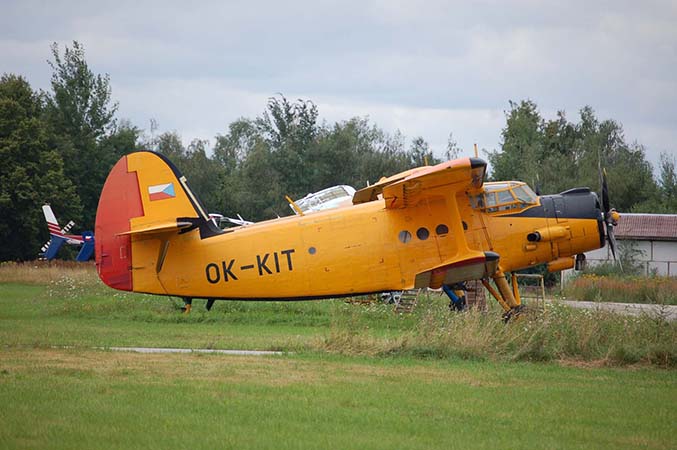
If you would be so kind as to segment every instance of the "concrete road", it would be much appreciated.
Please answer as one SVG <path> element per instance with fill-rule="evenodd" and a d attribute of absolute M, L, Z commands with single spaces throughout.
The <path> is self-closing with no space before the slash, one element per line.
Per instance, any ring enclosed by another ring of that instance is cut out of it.
<path fill-rule="evenodd" d="M 245 356 L 257 356 L 280 355 L 284 354 L 284 352 L 274 351 L 239 350 L 204 349 L 167 348 L 128 347 L 98 347 L 98 349 L 125 352 L 148 353 L 212 353 Z"/>

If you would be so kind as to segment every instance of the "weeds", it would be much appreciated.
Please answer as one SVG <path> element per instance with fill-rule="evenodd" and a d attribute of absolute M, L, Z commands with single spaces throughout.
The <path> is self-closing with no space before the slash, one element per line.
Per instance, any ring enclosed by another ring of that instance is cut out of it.
<path fill-rule="evenodd" d="M 115 321 L 133 329 L 134 323 L 183 324 L 195 326 L 194 331 L 199 333 L 201 324 L 252 325 L 289 334 L 293 351 L 329 352 L 338 354 L 383 357 L 400 356 L 420 358 L 489 360 L 498 361 L 543 361 L 592 362 L 603 365 L 649 364 L 664 367 L 675 367 L 677 358 L 677 324 L 662 317 L 632 317 L 599 310 L 580 310 L 553 303 L 527 313 L 507 324 L 502 323 L 500 308 L 492 302 L 488 311 L 471 310 L 461 314 L 449 312 L 447 300 L 434 294 L 422 296 L 412 314 L 395 314 L 391 305 L 380 304 L 354 305 L 340 300 L 305 302 L 268 302 L 230 301 L 218 302 L 208 314 L 197 299 L 190 315 L 180 314 L 181 299 L 121 292 L 109 289 L 97 280 L 92 266 L 46 265 L 40 267 L 4 264 L 0 268 L 0 280 L 45 285 L 42 297 L 31 300 L 30 310 L 39 316 L 96 319 L 111 324 Z M 583 282 L 596 282 L 595 298 L 602 298 L 602 292 L 612 290 L 620 294 L 624 289 L 668 299 L 676 291 L 675 280 L 655 278 L 653 287 L 624 284 L 628 280 L 605 280 L 582 277 Z M 281 350 L 292 350 L 282 345 Z"/>
<path fill-rule="evenodd" d="M 0 262 L 0 283 L 7 282 L 33 284 L 44 284 L 50 282 L 59 282 L 64 278 L 68 278 L 92 285 L 98 284 L 95 274 L 96 269 L 94 263 L 85 263 L 61 261 L 56 260 L 54 261 L 34 261 L 21 263 L 11 262 Z"/>
<path fill-rule="evenodd" d="M 671 277 L 613 276 L 602 276 L 594 274 L 586 274 L 576 278 L 569 282 L 564 291 L 566 296 L 577 300 L 611 302 L 634 303 L 649 303 L 656 304 L 677 305 L 677 278 Z"/>
<path fill-rule="evenodd" d="M 591 361 L 604 365 L 623 365 L 644 363 L 673 368 L 677 361 L 677 326 L 659 318 L 621 316 L 609 312 L 590 310 L 575 310 L 559 304 L 551 304 L 544 314 L 527 313 L 518 320 L 505 325 L 495 314 L 472 310 L 462 314 L 449 313 L 444 307 L 430 308 L 420 314 L 413 328 L 391 338 L 377 338 L 367 330 L 358 328 L 355 321 L 333 323 L 329 335 L 318 343 L 319 348 L 331 352 L 380 356 L 392 356 L 397 355 L 436 358 L 451 358 L 506 361 Z"/>

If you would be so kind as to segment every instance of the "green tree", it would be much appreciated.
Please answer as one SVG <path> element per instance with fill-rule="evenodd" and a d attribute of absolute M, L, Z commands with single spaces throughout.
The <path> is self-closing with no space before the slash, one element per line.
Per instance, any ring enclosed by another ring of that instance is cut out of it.
<path fill-rule="evenodd" d="M 488 158 L 492 168 L 492 179 L 499 180 L 521 179 L 533 184 L 537 178 L 537 164 L 541 156 L 543 145 L 543 121 L 535 103 L 531 101 L 523 101 L 516 103 L 510 101 L 510 111 L 506 112 L 506 126 L 502 131 L 502 147 L 500 151 L 490 152 Z"/>
<path fill-rule="evenodd" d="M 674 154 L 669 156 L 666 152 L 660 155 L 660 168 L 661 172 L 659 181 L 662 209 L 665 213 L 669 213 L 673 214 L 677 213 L 677 158 Z"/>
<path fill-rule="evenodd" d="M 398 130 L 391 135 L 386 133 L 374 125 L 370 137 L 370 151 L 361 155 L 360 162 L 358 168 L 358 174 L 360 182 L 355 185 L 358 187 L 362 187 L 366 181 L 372 182 L 377 182 L 380 178 L 389 176 L 411 168 L 413 167 L 410 156 L 404 148 L 404 137 Z"/>
<path fill-rule="evenodd" d="M 448 161 L 458 159 L 462 151 L 462 149 L 458 146 L 457 142 L 454 137 L 451 131 L 448 136 L 447 143 L 446 151 L 445 152 L 445 156 Z"/>
<path fill-rule="evenodd" d="M 298 100 L 292 103 L 281 94 L 276 97 L 270 98 L 266 110 L 255 122 L 259 130 L 269 146 L 272 158 L 284 191 L 292 197 L 302 195 L 313 189 L 310 183 L 312 179 L 313 152 L 312 147 L 317 145 L 317 137 L 321 131 L 317 123 L 318 110 L 315 104 L 308 100 Z"/>
<path fill-rule="evenodd" d="M 85 226 L 92 227 L 100 193 L 104 180 L 100 175 L 109 171 L 113 157 L 106 152 L 110 150 L 109 145 L 100 146 L 101 142 L 116 130 L 115 113 L 117 109 L 117 103 L 112 102 L 109 75 L 95 75 L 90 69 L 86 61 L 84 47 L 75 40 L 70 49 L 67 45 L 62 56 L 57 43 L 51 46 L 53 61 L 48 61 L 53 70 L 51 82 L 52 92 L 47 98 L 46 114 L 52 129 L 52 140 L 49 145 L 58 149 L 64 161 L 64 168 L 66 175 L 75 185 L 83 206 L 83 218 Z"/>
<path fill-rule="evenodd" d="M 563 111 L 558 112 L 556 119 L 548 121 L 542 119 L 535 104 L 529 100 L 518 103 L 510 102 L 511 110 L 506 113 L 506 126 L 502 132 L 503 141 L 501 150 L 489 153 L 489 160 L 492 166 L 492 180 L 522 180 L 541 187 L 541 191 L 546 194 L 556 193 L 572 187 L 586 186 L 596 191 L 600 189 L 599 166 L 607 169 L 612 206 L 621 211 L 629 211 L 636 205 L 648 202 L 657 196 L 657 186 L 652 174 L 651 165 L 646 161 L 643 147 L 637 144 L 627 144 L 624 138 L 622 126 L 613 120 L 599 121 L 591 107 L 586 106 L 580 112 L 580 121 L 576 123 L 568 122 Z"/>
<path fill-rule="evenodd" d="M 413 167 L 438 164 L 439 160 L 434 157 L 429 145 L 422 136 L 420 136 L 413 139 L 409 151 L 409 156 Z"/>
<path fill-rule="evenodd" d="M 59 216 L 77 220 L 81 212 L 81 204 L 73 185 L 64 173 L 64 165 L 60 154 L 50 147 L 50 130 L 43 119 L 44 103 L 43 97 L 34 92 L 26 80 L 17 75 L 3 75 L 0 79 L 0 158 L 3 162 L 0 167 L 0 261 L 34 259 L 37 255 L 41 246 L 49 237 L 40 206 L 49 202 Z"/>
<path fill-rule="evenodd" d="M 177 132 L 173 131 L 174 132 L 167 132 L 163 133 L 157 137 L 157 151 L 167 157 L 175 164 L 180 164 L 185 159 L 187 155 L 185 147 L 183 145 L 181 137 Z"/>
<path fill-rule="evenodd" d="M 410 151 L 404 150 L 404 137 L 398 132 L 390 135 L 369 122 L 367 118 L 354 118 L 328 126 L 324 123 L 318 123 L 318 109 L 312 102 L 305 100 L 289 101 L 282 94 L 270 99 L 263 114 L 253 119 L 241 118 L 230 124 L 225 134 L 217 135 L 213 158 L 218 164 L 220 173 L 211 176 L 220 186 L 218 203 L 226 214 L 241 214 L 249 220 L 260 220 L 291 213 L 284 198 L 285 194 L 297 198 L 333 185 L 346 184 L 359 188 L 379 179 L 424 163 L 427 156 L 429 165 L 438 162 L 433 156 L 429 146 L 423 138 L 414 139 Z"/>
<path fill-rule="evenodd" d="M 110 170 L 117 161 L 124 155 L 142 149 L 141 138 L 142 131 L 133 125 L 128 120 L 123 120 L 116 124 L 109 134 L 102 137 L 97 145 L 98 149 L 97 153 L 102 160 L 97 164 L 91 166 L 90 176 L 91 176 L 102 183 L 107 177 Z"/>
<path fill-rule="evenodd" d="M 180 167 L 181 171 L 186 177 L 190 184 L 191 189 L 194 191 L 208 212 L 218 212 L 222 211 L 221 197 L 220 193 L 223 182 L 224 172 L 217 160 L 207 157 L 207 149 L 208 141 L 199 139 L 194 139 L 189 145 Z"/>
<path fill-rule="evenodd" d="M 634 206 L 632 210 L 634 212 L 673 214 L 677 213 L 677 184 L 676 159 L 674 155 L 669 155 L 663 152 L 660 156 L 660 174 L 655 195 L 641 203 Z"/>
<path fill-rule="evenodd" d="M 214 150 L 214 157 L 223 167 L 227 175 L 231 174 L 240 167 L 242 163 L 253 150 L 254 147 L 264 138 L 260 130 L 252 120 L 241 118 L 230 124 L 228 132 L 224 135 L 217 135 Z"/>

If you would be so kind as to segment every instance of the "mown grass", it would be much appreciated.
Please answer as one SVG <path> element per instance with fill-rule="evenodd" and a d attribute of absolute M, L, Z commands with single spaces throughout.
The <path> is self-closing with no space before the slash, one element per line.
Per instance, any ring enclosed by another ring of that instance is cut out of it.
<path fill-rule="evenodd" d="M 237 448 L 433 449 L 560 448 L 593 449 L 674 448 L 677 443 L 672 424 L 676 422 L 674 373 L 660 370 L 585 369 L 528 363 L 497 364 L 466 361 L 421 361 L 408 358 L 382 359 L 309 355 L 261 358 L 208 355 L 144 355 L 83 350 L 34 349 L 29 352 L 18 349 L 0 350 L 0 448 L 98 448 Z"/>
<path fill-rule="evenodd" d="M 569 281 L 565 287 L 564 293 L 568 298 L 585 301 L 656 304 L 671 305 L 677 305 L 677 277 L 666 277 L 626 276 L 615 274 L 603 275 L 591 274 L 584 274 Z"/>

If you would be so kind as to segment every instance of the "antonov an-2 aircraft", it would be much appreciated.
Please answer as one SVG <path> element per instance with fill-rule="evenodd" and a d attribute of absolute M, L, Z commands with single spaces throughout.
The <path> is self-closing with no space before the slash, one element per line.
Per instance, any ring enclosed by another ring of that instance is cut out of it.
<path fill-rule="evenodd" d="M 182 297 L 190 308 L 191 298 L 208 299 L 208 308 L 216 299 L 303 300 L 425 288 L 451 288 L 466 280 L 480 280 L 506 311 L 506 319 L 522 309 L 515 278 L 510 287 L 505 274 L 546 262 L 552 271 L 570 268 L 583 259 L 583 253 L 604 246 L 606 237 L 614 250 L 613 228 L 620 216 L 610 208 L 604 180 L 601 207 L 597 195 L 588 188 L 575 188 L 557 195 L 537 196 L 524 182 L 483 183 L 487 163 L 478 158 L 466 158 L 413 169 L 385 178 L 354 193 L 351 205 L 220 230 L 210 218 L 177 168 L 164 156 L 147 150 L 122 156 L 110 173 L 101 193 L 96 220 L 96 262 L 99 276 L 107 286 L 122 290 Z"/>

